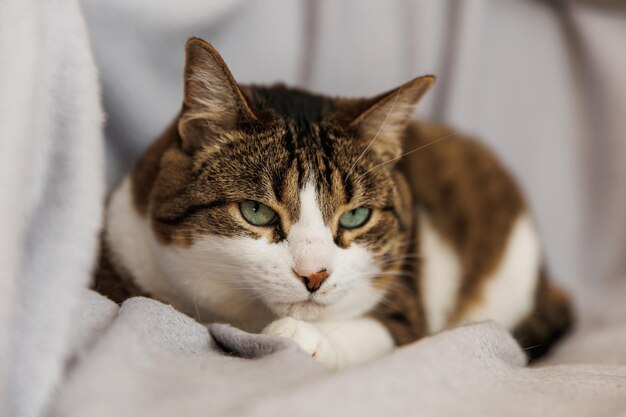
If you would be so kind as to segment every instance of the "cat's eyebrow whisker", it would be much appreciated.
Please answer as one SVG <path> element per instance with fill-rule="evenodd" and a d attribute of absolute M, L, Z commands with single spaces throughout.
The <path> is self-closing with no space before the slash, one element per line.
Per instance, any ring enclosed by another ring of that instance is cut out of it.
<path fill-rule="evenodd" d="M 345 177 L 343 182 L 345 186 L 348 178 L 353 171 L 356 165 L 369 150 L 381 132 L 384 128 L 388 120 L 390 115 L 393 111 L 403 87 L 402 85 L 398 90 L 393 102 L 384 120 L 379 129 L 372 140 L 370 141 L 368 145 L 365 149 L 353 164 L 348 172 Z"/>
<path fill-rule="evenodd" d="M 387 164 L 398 160 L 404 157 L 416 152 L 436 143 L 454 136 L 458 135 L 458 133 L 451 133 L 451 134 L 441 137 L 426 144 L 422 145 L 417 148 L 410 151 L 406 152 L 399 156 L 386 161 L 376 165 L 364 172 L 361 176 L 365 175 L 369 172 L 377 168 Z"/>

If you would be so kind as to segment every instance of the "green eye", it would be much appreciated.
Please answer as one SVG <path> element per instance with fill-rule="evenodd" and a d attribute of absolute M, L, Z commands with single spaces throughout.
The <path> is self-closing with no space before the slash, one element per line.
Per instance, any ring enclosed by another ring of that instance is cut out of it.
<path fill-rule="evenodd" d="M 339 224 L 343 227 L 347 229 L 351 229 L 356 228 L 362 226 L 369 220 L 371 213 L 371 209 L 362 207 L 360 207 L 347 212 L 341 215 L 339 219 Z"/>
<path fill-rule="evenodd" d="M 278 216 L 274 210 L 266 205 L 255 201 L 244 201 L 239 204 L 240 211 L 245 220 L 251 224 L 257 226 L 267 226 L 275 222 Z"/>

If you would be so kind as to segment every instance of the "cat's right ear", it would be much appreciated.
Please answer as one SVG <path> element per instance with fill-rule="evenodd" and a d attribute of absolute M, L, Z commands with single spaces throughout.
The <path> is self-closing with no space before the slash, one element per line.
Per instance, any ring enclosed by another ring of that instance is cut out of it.
<path fill-rule="evenodd" d="M 187 152 L 193 152 L 211 141 L 218 143 L 225 133 L 235 128 L 239 124 L 252 122 L 256 119 L 239 87 L 219 53 L 208 43 L 198 38 L 192 38 L 185 44 L 186 58 L 184 74 L 184 100 L 178 124 L 178 131 L 182 141 L 183 149 Z"/>

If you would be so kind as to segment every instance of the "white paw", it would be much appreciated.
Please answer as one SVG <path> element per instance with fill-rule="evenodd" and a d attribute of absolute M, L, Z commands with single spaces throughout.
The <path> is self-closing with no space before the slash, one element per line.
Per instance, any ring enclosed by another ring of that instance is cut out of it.
<path fill-rule="evenodd" d="M 339 366 L 338 356 L 336 351 L 332 347 L 325 335 L 314 325 L 310 323 L 289 317 L 285 317 L 274 321 L 265 328 L 262 333 L 267 335 L 284 337 L 295 342 L 301 348 L 319 362 L 331 369 L 337 369 Z"/>

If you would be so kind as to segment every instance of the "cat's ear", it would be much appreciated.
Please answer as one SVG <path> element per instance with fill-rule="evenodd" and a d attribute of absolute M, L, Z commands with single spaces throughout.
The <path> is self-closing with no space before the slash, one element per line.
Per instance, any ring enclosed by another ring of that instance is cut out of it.
<path fill-rule="evenodd" d="M 178 125 L 178 131 L 182 139 L 184 149 L 189 152 L 195 151 L 208 141 L 217 140 L 226 132 L 233 129 L 240 124 L 253 121 L 257 118 L 250 108 L 242 92 L 219 53 L 209 43 L 197 38 L 193 38 L 187 41 L 185 49 L 186 57 L 184 76 L 184 96 L 183 105 Z"/>
<path fill-rule="evenodd" d="M 375 97 L 367 101 L 367 107 L 351 122 L 350 126 L 358 129 L 362 139 L 366 141 L 371 150 L 378 153 L 383 160 L 390 160 L 399 157 L 402 153 L 402 141 L 405 130 L 419 101 L 435 82 L 435 76 L 427 75 L 412 80 L 395 89 Z"/>

